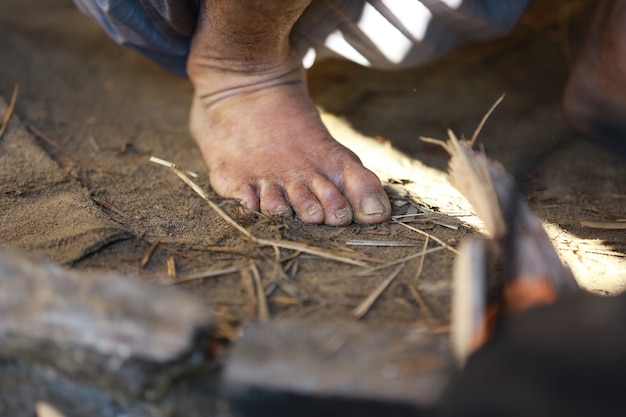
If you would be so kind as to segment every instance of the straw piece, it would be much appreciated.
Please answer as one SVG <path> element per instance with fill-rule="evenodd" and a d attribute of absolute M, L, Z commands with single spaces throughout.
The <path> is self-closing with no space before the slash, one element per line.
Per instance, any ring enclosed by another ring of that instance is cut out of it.
<path fill-rule="evenodd" d="M 140 220 L 140 218 L 134 217 L 127 214 L 105 201 L 96 197 L 92 197 L 92 200 L 101 206 L 102 206 L 111 211 L 128 220 Z"/>
<path fill-rule="evenodd" d="M 301 301 L 297 299 L 288 296 L 284 296 L 278 295 L 273 298 L 273 302 L 277 304 L 288 306 L 300 305 Z"/>
<path fill-rule="evenodd" d="M 448 250 L 458 255 L 459 251 L 451 246 L 444 242 L 440 239 L 424 231 L 417 228 L 411 226 L 403 222 L 397 221 L 399 220 L 394 220 L 392 219 L 394 222 L 399 224 L 424 236 L 428 237 L 434 241 L 438 243 Z"/>
<path fill-rule="evenodd" d="M 580 221 L 581 226 L 584 227 L 599 229 L 614 230 L 626 230 L 626 222 L 604 222 L 584 221 Z"/>
<path fill-rule="evenodd" d="M 167 274 L 170 279 L 175 279 L 177 274 L 176 271 L 175 258 L 173 257 L 169 257 L 166 262 L 167 264 Z"/>
<path fill-rule="evenodd" d="M 175 168 L 180 170 L 177 165 L 159 158 L 153 156 L 153 157 L 150 158 L 150 161 L 170 168 Z M 194 178 L 198 178 L 198 174 L 194 172 L 186 170 L 181 170 L 181 171 L 190 176 Z"/>
<path fill-rule="evenodd" d="M 384 281 L 365 299 L 353 310 L 352 315 L 357 319 L 362 318 L 369 310 L 380 296 L 391 283 L 399 274 L 407 263 L 403 263 L 396 268 L 389 276 L 389 277 Z"/>
<path fill-rule="evenodd" d="M 159 240 L 155 240 L 151 245 L 146 253 L 142 259 L 140 265 L 141 269 L 145 268 L 146 264 L 147 265 L 151 258 L 156 248 L 160 242 Z"/>
<path fill-rule="evenodd" d="M 409 292 L 420 308 L 426 317 L 428 321 L 432 323 L 435 319 L 430 309 L 414 285 L 408 285 Z"/>
<path fill-rule="evenodd" d="M 1 140 L 4 134 L 7 129 L 9 122 L 13 114 L 18 94 L 19 90 L 19 82 L 14 87 L 13 93 L 11 99 L 7 112 L 1 122 L 0 127 L 0 138 Z"/>
<path fill-rule="evenodd" d="M 217 277 L 241 271 L 241 267 L 233 266 L 217 270 L 208 271 L 190 275 L 173 283 L 170 283 L 166 285 L 179 285 L 203 280 L 209 278 Z"/>
<path fill-rule="evenodd" d="M 351 246 L 365 246 L 388 247 L 411 247 L 418 246 L 414 243 L 397 241 L 383 241 L 361 240 L 351 240 L 345 242 L 346 245 Z"/>
<path fill-rule="evenodd" d="M 425 255 L 420 258 L 420 262 L 414 278 L 413 281 L 414 284 L 418 281 L 421 276 L 423 269 L 425 259 Z M 422 252 L 423 251 L 424 253 L 427 249 L 429 242 L 429 238 L 430 237 L 426 236 L 423 248 Z"/>
<path fill-rule="evenodd" d="M 249 265 L 241 270 L 241 283 L 247 298 L 246 306 L 248 311 L 247 312 L 248 317 L 251 321 L 257 316 L 258 312 L 258 308 L 255 287 L 255 282 L 253 273 Z"/>
<path fill-rule="evenodd" d="M 469 142 L 469 145 L 470 149 L 474 145 L 476 140 L 482 129 L 487 120 L 495 109 L 501 103 L 505 96 L 505 94 L 502 94 L 483 117 L 480 122 L 473 134 Z"/>
<path fill-rule="evenodd" d="M 252 263 L 250 266 L 255 285 L 255 289 L 258 312 L 258 317 L 260 321 L 268 321 L 270 318 L 270 314 L 264 290 L 262 285 L 261 280 L 260 274 L 256 264 Z"/>

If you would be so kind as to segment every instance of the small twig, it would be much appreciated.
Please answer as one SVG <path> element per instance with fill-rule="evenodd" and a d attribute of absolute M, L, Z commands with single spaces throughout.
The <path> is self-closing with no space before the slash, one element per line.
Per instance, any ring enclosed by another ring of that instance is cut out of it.
<path fill-rule="evenodd" d="M 128 220 L 138 220 L 138 219 L 127 214 L 116 208 L 109 203 L 103 200 L 96 197 L 92 197 L 93 201 L 111 211 Z"/>
<path fill-rule="evenodd" d="M 388 247 L 413 247 L 418 246 L 414 243 L 395 241 L 382 241 L 360 240 L 351 240 L 345 242 L 346 245 L 351 246 L 365 246 Z"/>
<path fill-rule="evenodd" d="M 7 112 L 4 117 L 0 126 L 0 138 L 1 140 L 7 128 L 14 111 L 15 106 L 19 90 L 19 83 L 15 84 L 14 88 L 9 106 Z"/>
<path fill-rule="evenodd" d="M 423 255 L 420 259 L 413 283 L 415 284 L 419 279 L 421 276 L 423 269 L 425 258 Z M 422 250 L 424 253 L 427 249 L 429 242 L 429 236 L 426 236 L 425 239 L 424 245 Z"/>
<path fill-rule="evenodd" d="M 297 299 L 293 298 L 289 296 L 284 296 L 278 295 L 273 298 L 273 302 L 277 304 L 288 306 L 293 306 L 302 304 L 301 303 L 301 301 Z"/>
<path fill-rule="evenodd" d="M 273 264 L 274 274 L 274 281 L 277 282 L 281 280 L 286 280 L 289 278 L 286 273 L 283 269 L 281 261 L 281 253 L 279 247 L 273 247 L 274 251 L 274 260 Z"/>
<path fill-rule="evenodd" d="M 407 256 L 403 258 L 393 261 L 381 266 L 369 268 L 360 272 L 355 275 L 362 276 L 370 274 L 384 268 L 402 263 L 407 262 L 416 258 L 423 257 L 428 254 L 436 252 L 444 249 L 443 245 L 438 247 L 427 249 L 421 252 Z"/>
<path fill-rule="evenodd" d="M 298 272 L 299 268 L 299 256 L 302 252 L 297 252 L 298 256 L 293 258 L 288 261 L 287 262 L 284 268 L 285 272 L 288 276 L 292 278 L 296 276 Z"/>
<path fill-rule="evenodd" d="M 441 246 L 436 247 L 428 249 L 418 253 L 410 255 L 400 259 L 379 266 L 373 267 L 360 271 L 354 275 L 354 273 L 347 275 L 330 279 L 325 281 L 320 281 L 316 284 L 321 284 L 325 285 L 344 281 L 349 278 L 355 276 L 366 276 L 385 268 L 407 262 L 414 259 L 419 257 L 423 257 L 428 254 L 439 251 L 445 248 Z"/>
<path fill-rule="evenodd" d="M 505 96 L 505 94 L 502 94 L 491 107 L 483 117 L 474 132 L 471 138 L 468 142 L 470 149 L 474 145 L 476 140 L 482 129 L 487 120 L 499 104 L 501 103 Z M 424 142 L 434 144 L 441 147 L 445 150 L 451 155 L 454 154 L 451 145 L 446 141 L 438 139 L 427 137 L 420 136 L 420 140 Z M 453 133 L 448 128 L 448 135 L 453 137 Z"/>
<path fill-rule="evenodd" d="M 156 248 L 160 242 L 158 241 L 160 240 L 155 240 L 151 245 L 146 253 L 143 257 L 139 266 L 143 269 L 147 265 L 151 258 Z"/>
<path fill-rule="evenodd" d="M 406 214 L 400 215 L 396 215 L 392 216 L 392 219 L 396 220 L 400 220 L 402 219 L 406 220 L 408 217 L 408 219 L 412 219 L 416 217 L 424 216 L 428 216 L 432 214 L 423 212 L 421 213 Z"/>
<path fill-rule="evenodd" d="M 256 301 L 257 299 L 258 316 L 260 321 L 267 321 L 270 319 L 270 315 L 265 294 L 261 281 L 261 277 L 256 264 L 252 263 L 250 266 L 255 285 Z"/>
<path fill-rule="evenodd" d="M 444 222 L 443 221 L 434 219 L 435 220 L 431 220 L 431 223 L 444 227 L 448 228 L 449 229 L 458 231 L 459 228 L 458 225 L 455 225 Z"/>
<path fill-rule="evenodd" d="M 618 257 L 626 257 L 626 254 L 615 251 L 606 250 L 598 249 L 584 249 L 584 252 L 587 253 L 603 255 Z"/>
<path fill-rule="evenodd" d="M 436 321 L 430 309 L 414 285 L 408 285 L 409 292 L 420 308 L 426 317 L 428 321 L 432 323 Z"/>
<path fill-rule="evenodd" d="M 240 267 L 233 266 L 217 270 L 208 271 L 190 275 L 173 283 L 167 284 L 168 285 L 175 285 L 188 284 L 186 283 L 201 281 L 208 278 L 218 277 L 241 271 Z"/>
<path fill-rule="evenodd" d="M 198 174 L 194 172 L 186 170 L 182 170 L 176 165 L 172 163 L 153 156 L 153 157 L 150 158 L 150 161 L 170 168 L 174 168 L 178 169 L 193 178 L 197 178 Z"/>
<path fill-rule="evenodd" d="M 406 264 L 407 263 L 403 263 L 396 268 L 389 276 L 385 281 L 384 281 L 365 299 L 353 310 L 352 314 L 356 319 L 360 319 L 365 315 L 380 296 L 391 283 L 400 273 Z"/>
<path fill-rule="evenodd" d="M 337 255 L 321 248 L 297 242 L 272 240 L 272 239 L 255 238 L 254 241 L 261 246 L 276 246 L 280 248 L 303 252 L 320 257 L 337 261 L 357 266 L 366 267 L 370 264 L 360 260 Z"/>
<path fill-rule="evenodd" d="M 614 230 L 626 230 L 626 222 L 602 222 L 584 221 L 580 221 L 581 226 L 584 227 L 599 229 Z"/>
<path fill-rule="evenodd" d="M 419 138 L 424 142 L 433 144 L 441 147 L 445 150 L 450 154 L 452 154 L 452 149 L 449 144 L 445 141 L 440 139 L 433 138 L 420 136 Z"/>
<path fill-rule="evenodd" d="M 406 223 L 391 219 L 395 222 L 399 224 L 424 236 L 428 237 L 434 241 L 438 243 L 448 250 L 458 255 L 459 251 L 451 246 L 444 242 L 440 239 L 424 231 L 406 224 Z"/>
<path fill-rule="evenodd" d="M 175 257 L 169 257 L 166 262 L 167 264 L 167 276 L 171 279 L 175 279 L 177 274 L 176 273 Z"/>
<path fill-rule="evenodd" d="M 257 299 L 255 293 L 255 283 L 253 274 L 251 269 L 249 265 L 246 267 L 241 269 L 241 283 L 247 298 L 246 306 L 248 311 L 247 312 L 248 317 L 251 321 L 257 316 L 258 312 Z"/>
<path fill-rule="evenodd" d="M 87 138 L 96 152 L 100 152 L 101 150 L 101 148 L 93 135 L 89 135 Z"/>
<path fill-rule="evenodd" d="M 483 117 L 480 122 L 473 134 L 469 142 L 469 147 L 473 147 L 478 136 L 483 127 L 487 120 L 495 109 L 501 103 L 505 96 L 505 94 L 502 94 L 491 107 Z"/>
<path fill-rule="evenodd" d="M 237 229 L 241 233 L 249 239 L 256 240 L 252 234 L 246 229 L 233 220 L 224 210 L 211 200 L 208 194 L 199 186 L 188 177 L 185 173 L 174 166 L 170 166 L 171 170 L 184 182 L 188 185 L 207 202 L 212 209 L 221 217 L 228 223 Z"/>

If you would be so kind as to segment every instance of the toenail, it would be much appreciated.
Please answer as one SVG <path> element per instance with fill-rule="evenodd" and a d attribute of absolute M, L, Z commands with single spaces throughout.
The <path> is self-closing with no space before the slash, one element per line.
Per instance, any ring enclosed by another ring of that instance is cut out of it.
<path fill-rule="evenodd" d="M 279 206 L 270 214 L 275 215 L 281 216 L 288 215 L 291 211 L 290 207 L 286 206 Z"/>
<path fill-rule="evenodd" d="M 306 210 L 307 214 L 309 217 L 313 217 L 315 216 L 323 210 L 319 204 L 314 204 L 316 205 L 309 206 Z"/>
<path fill-rule="evenodd" d="M 341 220 L 342 220 L 351 216 L 352 213 L 350 207 L 346 207 L 335 211 L 335 213 L 334 214 L 336 219 Z"/>
<path fill-rule="evenodd" d="M 371 196 L 367 196 L 361 200 L 360 206 L 362 214 L 369 215 L 377 215 L 385 213 L 386 210 L 384 205 L 380 198 Z"/>

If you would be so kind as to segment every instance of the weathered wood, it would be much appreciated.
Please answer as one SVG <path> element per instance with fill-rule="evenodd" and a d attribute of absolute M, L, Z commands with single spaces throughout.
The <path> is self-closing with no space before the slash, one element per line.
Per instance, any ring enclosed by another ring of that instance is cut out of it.
<path fill-rule="evenodd" d="M 432 334 L 424 330 L 371 328 L 357 323 L 313 323 L 305 321 L 285 321 L 253 325 L 246 329 L 244 336 L 234 345 L 225 369 L 225 387 L 233 406 L 244 416 L 336 416 L 357 415 L 361 417 L 377 415 L 424 416 L 440 396 L 455 371 L 446 336 Z"/>
<path fill-rule="evenodd" d="M 123 401 L 149 396 L 167 387 L 173 377 L 203 361 L 204 342 L 215 326 L 214 317 L 206 306 L 192 296 L 171 288 L 161 288 L 139 281 L 113 275 L 86 275 L 68 271 L 48 262 L 39 262 L 15 252 L 0 250 L 0 359 L 11 360 L 51 369 L 74 381 L 81 382 L 97 387 Z"/>

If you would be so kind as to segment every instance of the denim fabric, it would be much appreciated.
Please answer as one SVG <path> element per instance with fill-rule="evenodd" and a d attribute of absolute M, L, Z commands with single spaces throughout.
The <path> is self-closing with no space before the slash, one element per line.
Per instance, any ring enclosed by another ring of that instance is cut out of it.
<path fill-rule="evenodd" d="M 395 68 L 419 65 L 438 58 L 460 44 L 492 39 L 506 34 L 514 27 L 531 0 L 313 0 L 293 29 L 292 38 L 295 47 L 303 56 L 328 51 L 360 64 L 380 68 Z M 186 60 L 198 13 L 200 0 L 74 0 L 80 10 L 96 19 L 112 39 L 137 51 L 175 74 L 186 76 Z"/>

